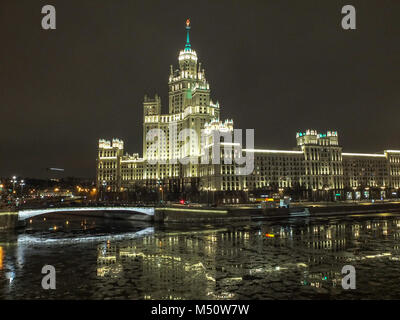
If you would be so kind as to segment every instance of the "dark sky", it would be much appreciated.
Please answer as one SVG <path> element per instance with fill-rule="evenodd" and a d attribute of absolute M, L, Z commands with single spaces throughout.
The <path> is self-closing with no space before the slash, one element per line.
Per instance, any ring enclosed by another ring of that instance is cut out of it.
<path fill-rule="evenodd" d="M 94 177 L 97 142 L 99 138 L 122 137 L 129 153 L 142 152 L 142 102 L 144 94 L 158 93 L 162 96 L 163 110 L 167 110 L 167 83 L 170 64 L 177 65 L 177 57 L 185 42 L 185 19 L 190 16 L 192 23 L 191 42 L 205 68 L 213 99 L 221 102 L 222 118 L 234 118 L 236 128 L 255 128 L 256 147 L 290 149 L 295 145 L 295 132 L 309 128 L 338 130 L 341 145 L 348 152 L 376 152 L 387 148 L 400 149 L 400 49 L 400 1 L 378 0 L 343 1 L 327 0 L 202 1 L 64 0 L 2 0 L 0 6 L 0 106 L 1 110 L 0 139 L 0 176 L 16 175 L 35 177 L 46 176 L 45 167 L 62 167 L 69 176 Z M 46 4 L 55 5 L 57 12 L 57 30 L 47 32 L 41 28 L 41 7 Z M 357 30 L 345 31 L 341 28 L 341 7 L 346 4 L 355 5 L 357 12 Z"/>

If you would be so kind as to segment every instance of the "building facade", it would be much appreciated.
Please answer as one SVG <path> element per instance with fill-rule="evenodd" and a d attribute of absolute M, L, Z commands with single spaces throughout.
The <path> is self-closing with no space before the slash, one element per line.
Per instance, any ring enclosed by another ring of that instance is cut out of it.
<path fill-rule="evenodd" d="M 398 197 L 400 189 L 400 150 L 386 150 L 381 153 L 344 153 L 339 143 L 337 131 L 329 131 L 323 135 L 315 130 L 307 130 L 296 134 L 297 146 L 292 150 L 282 150 L 242 149 L 243 153 L 250 152 L 254 153 L 254 171 L 248 175 L 237 175 L 235 171 L 236 164 L 226 164 L 221 160 L 221 164 L 205 165 L 200 169 L 200 183 L 201 189 L 216 191 L 249 191 L 262 190 L 270 193 L 282 193 L 287 190 L 297 191 L 301 194 L 301 198 L 318 199 L 326 198 L 327 200 L 342 199 L 350 200 L 370 198 L 385 198 Z"/>
<path fill-rule="evenodd" d="M 313 129 L 295 134 L 297 143 L 293 150 L 282 150 L 242 149 L 242 144 L 216 141 L 214 133 L 222 134 L 233 134 L 233 120 L 220 121 L 220 104 L 211 100 L 210 86 L 206 79 L 205 71 L 190 43 L 190 20 L 186 24 L 186 43 L 184 49 L 178 54 L 178 69 L 171 65 L 168 83 L 168 113 L 163 114 L 160 96 L 149 97 L 145 95 L 143 103 L 143 158 L 136 154 L 124 154 L 124 142 L 116 138 L 111 141 L 99 140 L 97 160 L 97 187 L 106 191 L 119 192 L 139 188 L 158 189 L 164 192 L 181 192 L 189 190 L 213 192 L 253 192 L 257 190 L 266 190 L 272 193 L 295 190 L 303 196 L 310 198 L 324 194 L 334 198 L 358 199 L 374 197 L 389 197 L 400 190 L 400 150 L 386 150 L 381 153 L 344 153 L 339 143 L 337 131 L 329 131 L 322 134 Z M 227 156 L 232 160 L 240 152 L 241 156 L 251 154 L 254 159 L 254 169 L 250 174 L 238 175 L 236 170 L 238 165 L 231 161 L 225 161 Z M 201 163 L 202 156 L 211 154 L 211 150 L 217 142 L 220 149 L 220 163 Z M 230 145 L 239 149 L 225 148 Z"/>

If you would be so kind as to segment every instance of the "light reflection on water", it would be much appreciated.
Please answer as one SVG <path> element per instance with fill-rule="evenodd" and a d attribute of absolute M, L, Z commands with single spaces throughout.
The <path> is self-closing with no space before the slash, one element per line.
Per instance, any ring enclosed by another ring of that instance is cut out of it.
<path fill-rule="evenodd" d="M 84 217 L 46 215 L 32 219 L 26 231 L 0 235 L 0 298 L 5 299 L 334 299 L 373 299 L 400 298 L 400 291 L 397 284 L 400 274 L 400 216 L 392 215 L 358 216 L 330 219 L 297 219 L 211 226 L 155 226 L 142 222 L 114 221 Z M 54 265 L 57 272 L 57 290 L 44 291 L 41 287 L 41 268 L 46 264 Z M 341 268 L 347 264 L 355 265 L 357 273 L 357 289 L 349 291 L 341 288 Z"/>

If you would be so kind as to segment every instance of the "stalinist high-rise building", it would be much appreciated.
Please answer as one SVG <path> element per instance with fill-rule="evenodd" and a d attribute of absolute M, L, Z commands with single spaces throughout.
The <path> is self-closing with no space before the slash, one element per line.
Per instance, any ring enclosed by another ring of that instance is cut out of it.
<path fill-rule="evenodd" d="M 219 121 L 220 107 L 218 102 L 212 102 L 210 95 L 210 86 L 206 78 L 205 70 L 190 42 L 190 22 L 189 18 L 186 22 L 186 45 L 179 53 L 178 60 L 178 69 L 171 65 L 168 83 L 168 114 L 162 114 L 162 102 L 159 94 L 152 97 L 144 96 L 143 107 L 143 155 L 141 159 L 138 154 L 128 155 L 123 155 L 123 142 L 117 139 L 111 141 L 99 140 L 99 148 L 97 174 L 97 186 L 107 186 L 109 190 L 117 191 L 121 189 L 133 188 L 137 185 L 149 187 L 165 186 L 166 190 L 175 191 L 182 191 L 184 187 L 199 187 L 199 164 L 192 163 L 182 164 L 182 159 L 189 159 L 199 158 L 204 144 L 201 140 L 201 130 L 209 128 L 216 128 L 232 130 L 233 126 L 232 120 L 228 120 L 223 123 Z M 155 152 L 148 152 L 151 146 L 159 137 L 154 140 L 148 139 L 155 130 L 161 130 L 167 143 L 161 143 Z M 184 137 L 178 136 L 182 132 L 187 132 L 188 136 Z"/>
<path fill-rule="evenodd" d="M 241 149 L 244 155 L 251 153 L 254 157 L 254 170 L 248 175 L 235 175 L 235 164 L 228 163 L 212 164 L 200 164 L 200 157 L 208 152 L 213 143 L 209 138 L 213 132 L 233 132 L 233 120 L 220 121 L 220 104 L 212 100 L 210 86 L 207 80 L 205 71 L 190 41 L 190 21 L 186 20 L 186 43 L 183 49 L 179 52 L 177 69 L 170 65 L 168 85 L 168 113 L 162 114 L 162 102 L 159 94 L 152 97 L 144 96 L 143 107 L 144 114 L 143 125 L 143 157 L 138 154 L 125 154 L 123 141 L 115 138 L 111 141 L 100 139 L 98 147 L 97 170 L 97 185 L 104 190 L 113 191 L 135 190 L 138 186 L 153 189 L 162 188 L 163 191 L 181 192 L 190 189 L 202 191 L 223 191 L 227 193 L 237 191 L 270 190 L 282 192 L 288 189 L 305 191 L 309 194 L 328 193 L 342 199 L 358 199 L 369 197 L 374 192 L 384 198 L 400 191 L 400 150 L 386 150 L 380 153 L 344 153 L 339 143 L 338 133 L 334 131 L 319 133 L 315 130 L 306 130 L 296 134 L 297 145 L 291 150 L 279 150 Z M 238 200 L 233 197 L 228 196 L 227 202 L 234 202 Z M 151 148 L 159 141 L 158 148 Z M 206 138 L 203 142 L 203 133 Z"/>

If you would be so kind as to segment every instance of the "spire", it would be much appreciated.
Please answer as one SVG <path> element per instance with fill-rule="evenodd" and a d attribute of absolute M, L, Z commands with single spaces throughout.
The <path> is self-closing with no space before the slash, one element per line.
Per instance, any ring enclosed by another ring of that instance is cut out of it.
<path fill-rule="evenodd" d="M 185 47 L 185 51 L 190 51 L 191 49 L 191 47 L 189 37 L 189 32 L 191 28 L 190 25 L 190 21 L 189 17 L 186 21 L 187 38 L 186 44 Z"/>

